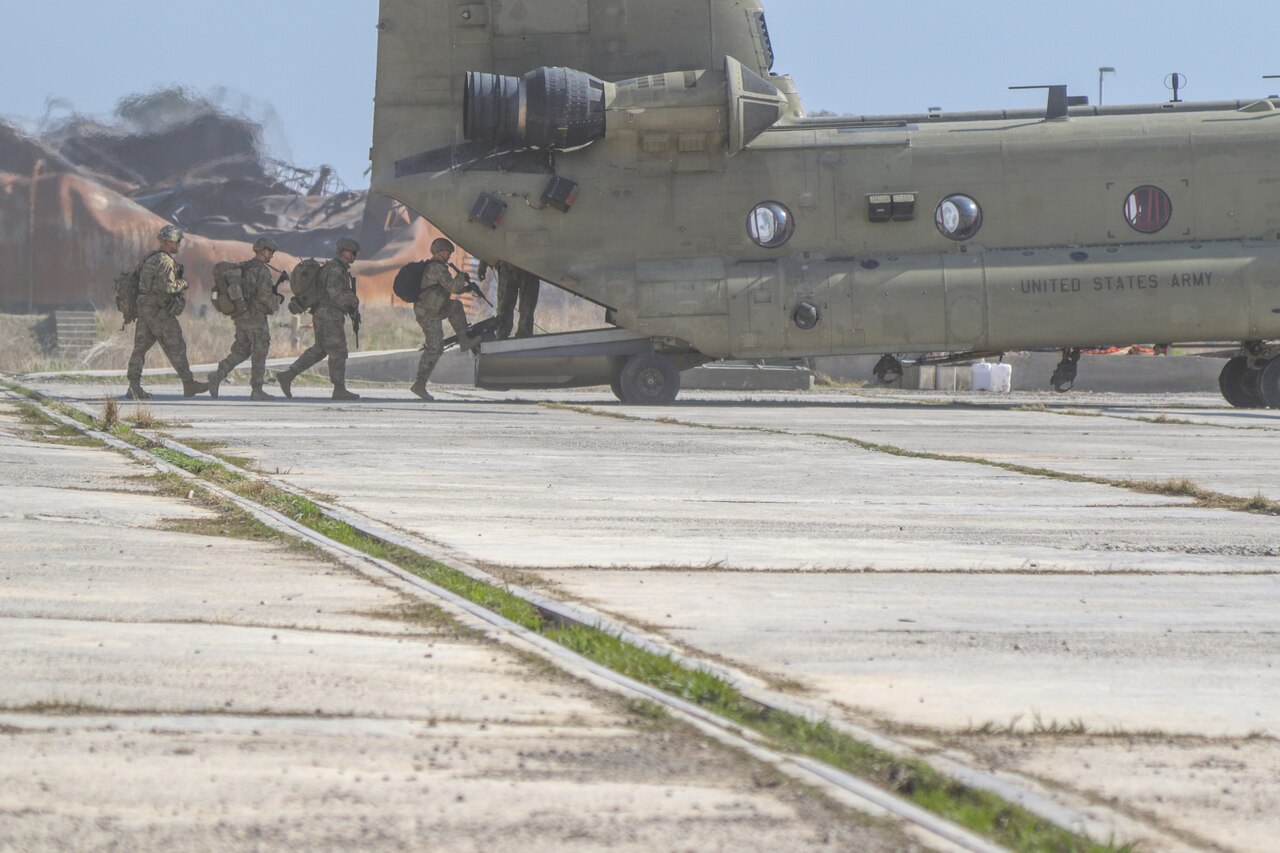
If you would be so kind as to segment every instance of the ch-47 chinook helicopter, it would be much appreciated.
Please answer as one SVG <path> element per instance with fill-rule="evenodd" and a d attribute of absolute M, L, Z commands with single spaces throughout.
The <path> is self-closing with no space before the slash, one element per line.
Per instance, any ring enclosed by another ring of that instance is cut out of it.
<path fill-rule="evenodd" d="M 904 355 L 964 360 L 1023 349 L 1060 348 L 1064 356 L 1051 384 L 1064 391 L 1073 383 L 1081 348 L 1121 342 L 1241 342 L 1221 375 L 1222 394 L 1236 407 L 1280 407 L 1280 102 L 1271 100 L 1094 108 L 1049 86 L 1047 110 L 806 119 L 792 79 L 772 74 L 773 51 L 759 0 L 381 0 L 373 189 L 407 204 L 484 262 L 506 261 L 606 308 L 612 330 L 485 346 L 479 374 L 488 387 L 610 385 L 626 403 L 667 402 L 679 392 L 679 371 L 710 360 L 857 354 L 884 355 L 876 372 L 884 380 L 900 375 Z"/>

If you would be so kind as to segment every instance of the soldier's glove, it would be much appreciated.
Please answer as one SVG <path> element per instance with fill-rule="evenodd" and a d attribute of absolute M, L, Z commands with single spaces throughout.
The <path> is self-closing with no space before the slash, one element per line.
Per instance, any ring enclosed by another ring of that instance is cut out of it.
<path fill-rule="evenodd" d="M 296 296 L 289 301 L 289 310 L 292 315 L 301 315 L 306 313 L 306 309 Z"/>

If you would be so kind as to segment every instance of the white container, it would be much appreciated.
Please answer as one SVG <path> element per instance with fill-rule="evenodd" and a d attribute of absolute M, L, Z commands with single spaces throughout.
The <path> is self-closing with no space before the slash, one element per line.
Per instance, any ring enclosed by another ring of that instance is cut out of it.
<path fill-rule="evenodd" d="M 990 383 L 990 390 L 995 393 L 1008 394 L 1012 392 L 1013 376 L 1013 369 L 1012 365 L 1006 364 L 989 365 L 992 369 Z"/>
<path fill-rule="evenodd" d="M 976 363 L 971 366 L 971 389 L 974 391 L 980 391 L 987 392 L 992 390 L 993 373 L 992 369 L 994 365 L 987 363 Z"/>

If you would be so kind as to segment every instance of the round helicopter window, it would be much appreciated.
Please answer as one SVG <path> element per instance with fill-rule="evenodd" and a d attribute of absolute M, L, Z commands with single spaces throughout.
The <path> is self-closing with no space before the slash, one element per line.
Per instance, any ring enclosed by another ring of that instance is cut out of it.
<path fill-rule="evenodd" d="M 798 305 L 792 315 L 793 321 L 798 328 L 804 331 L 809 331 L 815 329 L 819 324 L 821 317 L 820 311 L 817 307 L 810 303 L 805 302 Z"/>
<path fill-rule="evenodd" d="M 795 227 L 794 217 L 788 208 L 778 202 L 766 202 L 755 207 L 751 212 L 748 222 L 748 232 L 753 242 L 760 247 L 770 249 L 779 248 L 788 242 L 794 233 Z"/>
<path fill-rule="evenodd" d="M 1129 195 L 1124 210 L 1126 220 L 1131 227 L 1142 234 L 1154 234 L 1164 229 L 1171 221 L 1173 210 L 1171 199 L 1166 192 L 1157 187 L 1148 185 L 1138 188 Z"/>
<path fill-rule="evenodd" d="M 981 208 L 975 200 L 965 195 L 952 195 L 942 201 L 937 210 L 936 221 L 939 231 L 948 238 L 955 241 L 963 241 L 971 239 L 980 231 L 983 223 L 983 216 Z"/>

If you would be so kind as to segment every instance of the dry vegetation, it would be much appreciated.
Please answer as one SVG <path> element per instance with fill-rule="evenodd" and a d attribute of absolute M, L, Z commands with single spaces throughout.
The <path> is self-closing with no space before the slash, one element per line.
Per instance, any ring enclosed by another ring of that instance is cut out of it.
<path fill-rule="evenodd" d="M 98 313 L 98 344 L 83 357 L 68 358 L 58 353 L 48 316 L 0 315 L 0 372 L 19 374 L 39 372 L 125 369 L 131 352 L 134 331 L 132 326 L 122 331 L 120 314 L 112 311 Z M 409 307 L 365 306 L 360 347 L 366 351 L 410 349 L 422 346 L 422 334 Z M 203 316 L 189 310 L 181 320 L 192 364 L 215 363 L 227 355 L 234 337 L 232 322 L 209 309 Z M 603 326 L 602 309 L 577 300 L 565 305 L 539 310 L 537 325 L 548 333 Z M 304 316 L 296 327 L 293 316 L 283 309 L 272 320 L 272 358 L 294 357 L 311 344 L 310 316 Z M 159 345 L 149 353 L 147 368 L 163 368 L 169 365 Z M 482 312 L 472 311 L 473 322 L 493 314 L 487 305 L 481 305 Z M 349 333 L 349 343 L 354 351 L 355 342 Z"/>

